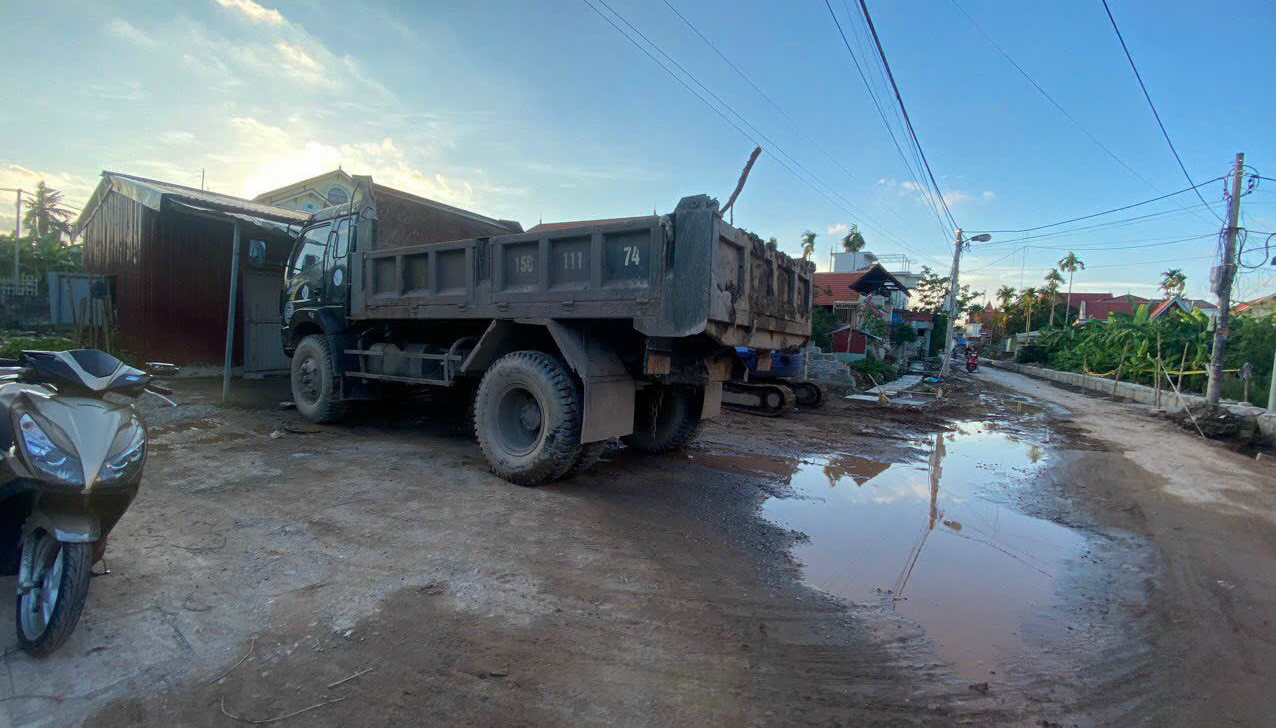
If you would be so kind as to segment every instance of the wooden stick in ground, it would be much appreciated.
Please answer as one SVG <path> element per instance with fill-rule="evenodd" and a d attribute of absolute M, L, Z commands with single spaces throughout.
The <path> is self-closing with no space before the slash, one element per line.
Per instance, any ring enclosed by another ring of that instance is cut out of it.
<path fill-rule="evenodd" d="M 257 725 L 273 723 L 323 707 L 327 705 L 345 700 L 351 696 L 343 696 L 309 706 L 305 708 L 283 715 L 267 719 L 252 719 L 230 713 L 225 709 L 224 702 L 224 697 L 221 698 L 220 707 L 222 713 L 227 717 L 240 722 Z"/>
<path fill-rule="evenodd" d="M 327 688 L 331 689 L 365 674 L 375 669 L 375 665 L 355 673 L 347 677 L 328 684 Z"/>
<path fill-rule="evenodd" d="M 1161 381 L 1159 367 L 1154 375 L 1155 388 L 1154 401 L 1154 406 L 1159 409 L 1161 405 Z M 1162 336 L 1160 330 L 1157 331 L 1157 361 L 1161 361 L 1162 351 Z"/>
<path fill-rule="evenodd" d="M 1179 403 L 1182 407 L 1182 399 L 1178 392 L 1182 389 L 1183 379 L 1183 373 L 1186 367 L 1186 362 L 1189 345 L 1185 344 L 1181 360 L 1176 388 L 1176 393 L 1179 397 Z M 1167 370 L 1167 372 L 1167 378 L 1169 375 Z"/>
<path fill-rule="evenodd" d="M 1129 341 L 1127 341 L 1124 347 L 1120 362 L 1116 370 L 1110 397 L 1115 398 L 1128 352 L 1129 346 Z"/>
<path fill-rule="evenodd" d="M 1189 407 L 1182 404 L 1183 400 L 1181 394 L 1167 370 L 1165 370 L 1163 365 L 1158 359 L 1158 377 L 1160 372 L 1164 372 L 1166 379 L 1174 389 L 1177 399 L 1187 413 L 1193 424 L 1202 438 L 1207 439 L 1195 418 Z"/>
<path fill-rule="evenodd" d="M 251 641 L 249 650 L 245 653 L 243 657 L 230 668 L 206 684 L 213 684 L 231 673 L 246 661 L 255 651 L 255 637 L 253 637 Z"/>
<path fill-rule="evenodd" d="M 871 375 L 866 373 L 865 376 L 867 376 L 877 389 L 879 397 L 878 401 L 879 405 L 890 405 L 891 401 L 885 394 L 882 388 Z"/>

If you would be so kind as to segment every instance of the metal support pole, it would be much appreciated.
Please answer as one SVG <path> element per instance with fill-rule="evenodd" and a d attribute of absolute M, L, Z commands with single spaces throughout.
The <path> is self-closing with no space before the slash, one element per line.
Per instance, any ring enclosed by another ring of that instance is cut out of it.
<path fill-rule="evenodd" d="M 231 376 L 233 361 L 233 350 L 239 268 L 241 233 L 241 222 L 235 221 L 234 226 L 228 311 L 222 393 L 223 402 L 229 398 Z"/>
<path fill-rule="evenodd" d="M 1218 405 L 1221 395 L 1222 372 L 1229 334 L 1230 297 L 1235 268 L 1236 248 L 1244 167 L 1244 153 L 1238 153 L 1235 158 L 1228 212 L 1228 226 L 1225 232 L 1223 258 L 1220 262 L 1218 288 L 1218 314 L 1215 324 L 1215 335 L 1208 371 L 1208 383 L 1206 399 L 1208 405 Z"/>
<path fill-rule="evenodd" d="M 940 376 L 944 377 L 948 376 L 951 370 L 951 353 L 953 338 L 953 332 L 959 289 L 958 278 L 960 257 L 963 245 L 962 232 L 959 228 L 956 232 L 954 247 L 954 254 L 951 274 L 950 291 L 948 306 L 949 312 L 946 324 L 946 330 L 944 347 L 942 358 Z"/>
<path fill-rule="evenodd" d="M 1276 415 L 1276 354 L 1273 355 L 1273 368 L 1271 374 L 1271 383 L 1269 391 L 1269 396 L 1267 410 L 1268 414 Z"/>
<path fill-rule="evenodd" d="M 16 212 L 13 257 L 13 280 L 14 292 L 16 295 L 20 271 L 19 238 L 21 237 L 22 225 L 22 190 L 18 189 L 16 195 Z"/>

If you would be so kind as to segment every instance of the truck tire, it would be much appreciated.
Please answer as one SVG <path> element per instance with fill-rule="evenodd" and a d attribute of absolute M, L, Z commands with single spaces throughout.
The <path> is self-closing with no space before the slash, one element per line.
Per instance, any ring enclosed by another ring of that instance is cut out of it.
<path fill-rule="evenodd" d="M 315 423 L 329 423 L 338 421 L 346 414 L 347 404 L 339 398 L 339 382 L 335 374 L 334 360 L 328 338 L 321 334 L 311 334 L 301 341 L 293 355 L 291 366 L 291 384 L 294 401 L 297 411 L 308 420 Z"/>
<path fill-rule="evenodd" d="M 658 454 L 679 450 L 694 441 L 701 428 L 701 409 L 704 395 L 698 388 L 679 386 L 659 386 L 640 391 L 636 405 L 635 428 L 633 433 L 622 437 L 622 441 L 631 448 L 649 454 Z"/>
<path fill-rule="evenodd" d="M 479 386 L 475 407 L 475 435 L 493 473 L 517 485 L 536 486 L 560 478 L 576 463 L 580 449 L 582 412 L 580 391 L 565 364 L 548 353 L 524 350 L 511 353 L 496 361 L 485 373 Z"/>

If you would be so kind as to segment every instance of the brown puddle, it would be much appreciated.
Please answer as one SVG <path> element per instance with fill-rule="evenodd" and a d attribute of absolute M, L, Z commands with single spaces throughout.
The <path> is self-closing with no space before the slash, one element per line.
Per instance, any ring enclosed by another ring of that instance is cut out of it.
<path fill-rule="evenodd" d="M 848 454 L 804 460 L 789 479 L 793 496 L 769 499 L 762 509 L 766 518 L 810 537 L 793 549 L 807 585 L 852 602 L 883 605 L 922 624 L 942 657 L 952 662 L 963 678 L 986 678 L 1003 657 L 1022 651 L 1021 626 L 1028 616 L 1049 610 L 1065 560 L 1083 551 L 1086 541 L 1080 533 L 1049 521 L 1030 517 L 984 498 L 984 488 L 1022 479 L 1044 466 L 1048 456 L 1040 446 L 1014 440 L 982 423 L 958 423 L 955 431 L 930 438 L 926 461 L 886 464 Z"/>
<path fill-rule="evenodd" d="M 787 477 L 794 472 L 796 461 L 791 459 L 758 455 L 738 455 L 704 452 L 674 453 L 668 457 L 685 460 L 690 463 L 722 472 L 739 475 L 775 475 Z"/>

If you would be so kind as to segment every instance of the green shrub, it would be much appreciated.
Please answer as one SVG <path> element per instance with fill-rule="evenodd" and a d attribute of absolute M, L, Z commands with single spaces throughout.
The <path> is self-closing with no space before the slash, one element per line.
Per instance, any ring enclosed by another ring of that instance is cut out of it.
<path fill-rule="evenodd" d="M 45 336 L 41 337 L 10 337 L 0 340 L 0 358 L 12 359 L 17 357 L 22 350 L 37 350 L 60 351 L 74 348 L 74 343 L 68 338 L 57 336 Z"/>
<path fill-rule="evenodd" d="M 864 359 L 849 363 L 849 368 L 853 371 L 871 376 L 879 384 L 885 383 L 900 377 L 896 368 L 890 364 L 876 359 L 871 354 Z"/>

